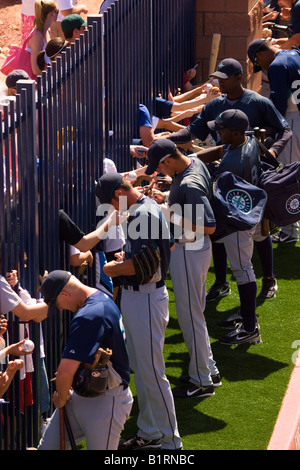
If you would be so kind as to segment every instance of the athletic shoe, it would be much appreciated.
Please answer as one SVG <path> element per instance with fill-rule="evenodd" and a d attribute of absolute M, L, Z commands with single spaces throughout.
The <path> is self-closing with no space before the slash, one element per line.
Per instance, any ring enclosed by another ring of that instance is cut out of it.
<path fill-rule="evenodd" d="M 272 241 L 274 243 L 295 243 L 299 241 L 299 236 L 291 234 L 292 235 L 286 234 L 283 232 L 278 232 L 273 235 L 271 235 Z"/>
<path fill-rule="evenodd" d="M 228 282 L 227 282 L 223 284 L 218 281 L 215 281 L 215 282 L 212 286 L 207 292 L 206 297 L 206 301 L 213 301 L 220 297 L 221 298 L 230 295 L 231 291 L 230 287 Z"/>
<path fill-rule="evenodd" d="M 242 317 L 240 313 L 240 311 L 238 311 L 238 312 L 230 316 L 225 320 L 222 320 L 217 323 L 218 325 L 219 326 L 225 329 L 233 329 L 235 328 L 237 324 L 242 322 Z"/>
<path fill-rule="evenodd" d="M 222 385 L 221 378 L 220 374 L 216 374 L 216 375 L 211 376 L 213 383 L 213 387 L 218 387 Z"/>
<path fill-rule="evenodd" d="M 278 289 L 277 281 L 275 277 L 270 277 L 268 278 L 263 278 L 262 283 L 262 288 L 258 298 L 265 299 L 269 299 L 274 298 L 276 297 L 276 293 Z"/>
<path fill-rule="evenodd" d="M 213 385 L 208 386 L 200 387 L 190 382 L 187 383 L 187 384 L 181 387 L 176 388 L 172 390 L 173 396 L 177 398 L 193 398 L 191 397 L 202 398 L 207 397 L 215 395 L 214 389 Z"/>
<path fill-rule="evenodd" d="M 150 440 L 145 440 L 137 435 L 136 436 L 127 440 L 120 441 L 118 448 L 118 450 L 134 450 L 153 449 L 161 449 L 161 441 L 160 439 Z"/>
<path fill-rule="evenodd" d="M 253 344 L 257 344 L 261 342 L 261 338 L 258 326 L 257 326 L 253 332 L 248 332 L 243 328 L 243 324 L 239 323 L 233 331 L 229 333 L 225 336 L 219 338 L 219 342 L 222 344 L 231 345 L 238 345 L 248 343 Z"/>
<path fill-rule="evenodd" d="M 211 376 L 213 384 L 214 387 L 218 387 L 222 385 L 220 374 L 216 374 L 216 375 Z M 187 383 L 190 381 L 190 376 L 188 375 L 182 375 L 179 380 L 182 382 Z"/>

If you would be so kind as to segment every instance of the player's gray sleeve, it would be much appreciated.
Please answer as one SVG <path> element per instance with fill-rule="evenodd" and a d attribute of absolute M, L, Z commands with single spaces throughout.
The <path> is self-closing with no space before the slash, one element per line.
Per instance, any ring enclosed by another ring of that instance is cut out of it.
<path fill-rule="evenodd" d="M 284 148 L 289 140 L 292 136 L 293 133 L 290 127 L 288 126 L 286 127 L 285 127 L 283 131 L 277 135 L 277 138 L 270 149 L 271 150 L 275 151 L 277 156 L 281 153 Z"/>

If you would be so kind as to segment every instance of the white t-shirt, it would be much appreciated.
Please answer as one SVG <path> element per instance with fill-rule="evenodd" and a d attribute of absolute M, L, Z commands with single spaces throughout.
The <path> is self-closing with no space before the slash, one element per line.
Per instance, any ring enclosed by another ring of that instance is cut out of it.
<path fill-rule="evenodd" d="M 21 299 L 11 287 L 6 280 L 1 274 L 0 276 L 0 313 L 5 315 L 6 314 L 16 307 L 21 301 Z"/>
<path fill-rule="evenodd" d="M 79 0 L 56 0 L 56 2 L 58 6 L 59 12 L 57 20 L 61 22 L 64 17 L 61 13 L 62 10 L 68 10 L 72 8 L 73 6 L 77 5 L 78 1 Z"/>
<path fill-rule="evenodd" d="M 34 6 L 35 0 L 22 0 L 22 2 L 21 13 L 28 16 L 35 16 Z"/>
<path fill-rule="evenodd" d="M 123 230 L 121 225 L 115 226 L 110 227 L 107 233 L 107 236 L 103 242 L 103 248 L 106 253 L 121 250 L 125 243 L 125 239 Z M 115 174 L 117 171 L 116 167 L 114 163 L 111 159 L 104 158 L 103 163 L 103 174 L 114 172 Z"/>

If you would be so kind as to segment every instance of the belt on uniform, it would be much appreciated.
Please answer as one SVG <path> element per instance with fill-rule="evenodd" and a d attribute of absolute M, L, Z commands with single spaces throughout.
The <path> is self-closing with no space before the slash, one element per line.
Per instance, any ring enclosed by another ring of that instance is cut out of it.
<path fill-rule="evenodd" d="M 122 287 L 127 290 L 139 291 L 140 290 L 140 286 L 138 285 L 132 285 L 134 286 L 128 285 L 123 285 Z M 165 285 L 165 281 L 163 280 L 159 280 L 161 281 L 156 282 L 156 289 L 157 289 Z"/>

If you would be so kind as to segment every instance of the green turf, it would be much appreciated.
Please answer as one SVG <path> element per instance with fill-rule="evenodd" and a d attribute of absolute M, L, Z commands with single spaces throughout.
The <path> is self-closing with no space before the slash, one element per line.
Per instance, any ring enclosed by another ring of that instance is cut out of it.
<path fill-rule="evenodd" d="M 219 301 L 207 303 L 206 316 L 214 356 L 222 377 L 222 386 L 216 389 L 215 396 L 203 399 L 176 399 L 175 403 L 179 430 L 185 450 L 265 450 L 270 439 L 294 365 L 293 360 L 300 341 L 300 306 L 299 297 L 300 243 L 274 246 L 274 271 L 278 281 L 279 289 L 275 299 L 257 303 L 257 312 L 261 331 L 262 343 L 257 345 L 232 347 L 219 344 L 218 337 L 227 332 L 216 325 L 217 321 L 226 317 L 237 310 L 239 306 L 238 290 L 230 269 L 228 275 L 232 291 L 231 295 Z M 166 372 L 172 387 L 180 385 L 179 378 L 181 374 L 187 372 L 188 362 L 188 353 L 177 323 L 174 299 L 171 282 L 168 280 L 170 299 L 170 321 L 166 333 L 164 354 L 166 363 Z M 137 433 L 136 421 L 138 410 L 136 396 L 131 415 L 126 424 L 122 437 L 131 437 Z M 258 293 L 261 287 L 261 266 L 254 252 L 253 261 L 257 277 Z M 208 273 L 207 286 L 210 287 L 214 280 L 213 266 Z M 131 378 L 131 388 L 135 396 L 134 382 Z"/>

